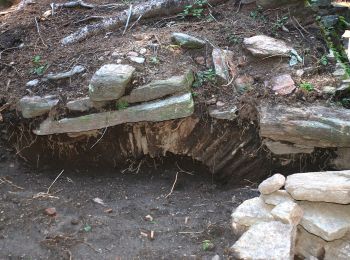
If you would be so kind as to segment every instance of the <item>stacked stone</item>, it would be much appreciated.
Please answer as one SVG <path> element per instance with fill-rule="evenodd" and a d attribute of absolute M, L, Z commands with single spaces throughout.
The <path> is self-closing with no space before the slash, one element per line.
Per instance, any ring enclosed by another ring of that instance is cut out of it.
<path fill-rule="evenodd" d="M 238 259 L 292 259 L 296 256 L 306 259 L 345 260 L 350 259 L 350 170 L 346 171 L 313 172 L 305 173 L 299 173 L 288 176 L 286 180 L 282 174 L 276 174 L 262 182 L 259 186 L 260 196 L 246 201 L 234 210 L 232 217 L 232 227 L 237 234 L 243 234 L 240 238 L 232 247 L 232 251 Z M 285 190 L 281 189 L 284 185 Z"/>

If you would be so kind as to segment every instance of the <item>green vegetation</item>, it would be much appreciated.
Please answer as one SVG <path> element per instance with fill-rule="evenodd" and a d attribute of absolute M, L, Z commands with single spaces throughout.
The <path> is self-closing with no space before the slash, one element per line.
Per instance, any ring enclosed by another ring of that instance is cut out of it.
<path fill-rule="evenodd" d="M 159 64 L 159 60 L 157 56 L 153 56 L 149 58 L 149 62 L 154 65 L 155 65 Z"/>
<path fill-rule="evenodd" d="M 92 228 L 90 225 L 86 224 L 83 229 L 84 229 L 85 232 L 89 232 L 93 229 Z"/>
<path fill-rule="evenodd" d="M 185 6 L 183 11 L 179 14 L 182 18 L 191 17 L 195 17 L 200 18 L 204 17 L 204 9 L 208 2 L 207 0 L 196 0 L 193 5 L 187 5 Z"/>
<path fill-rule="evenodd" d="M 339 16 L 336 24 L 332 26 L 327 26 L 323 23 L 322 22 L 321 17 L 317 17 L 321 30 L 321 31 L 328 46 L 328 48 L 332 50 L 334 55 L 336 59 L 342 66 L 345 70 L 346 74 L 345 78 L 350 78 L 350 68 L 348 58 L 347 56 L 343 45 L 341 36 L 345 30 L 350 28 L 350 25 L 343 16 Z M 326 63 L 324 59 L 321 63 L 322 64 Z"/>
<path fill-rule="evenodd" d="M 123 100 L 119 100 L 118 102 L 117 100 L 116 106 L 117 110 L 121 110 L 125 109 L 129 107 L 129 103 L 127 101 Z"/>
<path fill-rule="evenodd" d="M 213 243 L 209 240 L 204 240 L 202 243 L 202 250 L 206 251 L 210 251 L 211 250 L 215 247 Z"/>
<path fill-rule="evenodd" d="M 227 38 L 228 42 L 232 45 L 240 44 L 242 41 L 242 39 L 236 35 L 234 34 L 229 34 Z"/>
<path fill-rule="evenodd" d="M 350 108 L 350 98 L 342 98 L 340 102 L 342 106 L 346 108 Z"/>
<path fill-rule="evenodd" d="M 324 66 L 327 66 L 329 62 L 327 56 L 328 55 L 324 55 L 320 58 L 319 63 L 320 64 Z"/>
<path fill-rule="evenodd" d="M 278 18 L 274 24 L 273 25 L 272 30 L 274 34 L 276 34 L 278 30 L 282 29 L 285 25 L 287 22 L 289 18 L 288 16 L 283 16 L 282 18 Z"/>
<path fill-rule="evenodd" d="M 255 20 L 267 21 L 266 20 L 267 18 L 266 17 L 263 13 L 263 9 L 262 7 L 258 5 L 257 7 L 258 8 L 253 11 L 251 11 L 250 16 L 252 18 Z"/>
<path fill-rule="evenodd" d="M 299 84 L 299 88 L 308 92 L 310 92 L 314 90 L 314 88 L 313 84 L 312 84 L 308 82 L 303 82 Z"/>
<path fill-rule="evenodd" d="M 207 69 L 209 70 L 201 71 L 197 72 L 195 77 L 195 81 L 192 86 L 196 88 L 199 87 L 200 87 L 205 83 L 216 83 L 216 77 L 215 70 L 213 69 Z"/>
<path fill-rule="evenodd" d="M 31 69 L 31 73 L 35 74 L 39 76 L 43 75 L 47 69 L 48 68 L 48 64 L 43 62 L 40 55 L 36 55 L 32 60 L 33 65 L 34 63 L 34 68 Z"/>

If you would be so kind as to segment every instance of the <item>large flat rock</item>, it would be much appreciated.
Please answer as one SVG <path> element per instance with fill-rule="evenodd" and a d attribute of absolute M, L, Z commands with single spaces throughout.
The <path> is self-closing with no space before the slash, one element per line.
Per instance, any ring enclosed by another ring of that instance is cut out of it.
<path fill-rule="evenodd" d="M 128 85 L 132 78 L 135 68 L 129 65 L 115 64 L 106 64 L 96 71 L 92 78 L 90 82 L 89 89 L 89 95 L 92 101 L 103 101 L 114 100 L 119 98 L 124 95 L 126 86 Z"/>
<path fill-rule="evenodd" d="M 178 76 L 174 76 L 167 79 L 161 80 L 157 80 L 153 81 L 146 85 L 137 88 L 132 90 L 129 96 L 121 98 L 129 103 L 134 103 L 148 101 L 158 99 L 170 95 L 183 92 L 188 92 L 191 87 L 194 80 L 194 76 L 192 71 L 187 71 L 184 75 Z"/>
<path fill-rule="evenodd" d="M 264 260 L 268 259 L 281 260 L 293 260 L 293 251 L 295 239 L 295 232 L 292 225 L 284 224 L 278 221 L 273 221 L 271 222 L 262 222 L 251 226 L 231 248 L 236 258 L 234 259 L 255 260 Z"/>
<path fill-rule="evenodd" d="M 277 141 L 285 141 L 303 146 L 316 147 L 350 147 L 350 114 L 348 109 L 338 108 L 340 107 L 333 108 L 318 106 L 309 106 L 305 107 L 301 106 L 273 105 L 265 104 L 259 107 L 260 127 L 260 136 Z"/>
<path fill-rule="evenodd" d="M 297 203 L 303 210 L 304 214 L 302 219 L 300 225 L 304 228 L 309 232 L 327 241 L 332 241 L 338 239 L 343 238 L 350 229 L 350 205 L 344 205 L 328 203 L 323 203 L 301 201 Z"/>
<path fill-rule="evenodd" d="M 104 112 L 91 114 L 84 116 L 72 118 L 66 118 L 56 121 L 49 119 L 43 122 L 38 129 L 34 130 L 34 133 L 38 135 L 46 135 L 63 133 L 82 132 L 108 127 L 120 124 L 127 123 L 146 121 L 154 122 L 170 120 L 190 116 L 194 111 L 194 104 L 191 93 L 187 93 L 179 96 L 175 96 L 161 101 L 151 102 L 127 108 L 123 110 Z"/>
<path fill-rule="evenodd" d="M 350 204 L 350 170 L 346 171 L 337 171 L 317 172 L 301 173 L 295 174 L 288 176 L 285 184 L 285 188 L 292 197 L 297 200 L 317 201 L 324 202 L 330 202 L 342 204 Z"/>
<path fill-rule="evenodd" d="M 250 199 L 245 201 L 235 209 L 231 216 L 232 218 L 232 222 L 236 224 L 247 226 L 250 226 L 256 223 L 264 221 L 273 221 L 274 217 L 270 213 L 273 208 L 273 206 L 264 203 L 264 201 L 259 197 L 255 197 L 257 198 Z"/>

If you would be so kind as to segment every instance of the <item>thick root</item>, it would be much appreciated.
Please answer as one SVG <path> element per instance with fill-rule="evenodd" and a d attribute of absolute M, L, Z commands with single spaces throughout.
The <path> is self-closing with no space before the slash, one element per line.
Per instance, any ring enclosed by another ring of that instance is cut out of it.
<path fill-rule="evenodd" d="M 137 5 L 132 8 L 132 13 L 130 17 L 130 21 L 135 20 L 141 16 L 144 18 L 148 18 L 165 16 L 170 15 L 181 12 L 186 5 L 194 4 L 196 0 L 151 0 Z M 61 42 L 62 45 L 66 45 L 75 43 L 85 39 L 92 35 L 100 33 L 106 30 L 114 29 L 124 25 L 128 19 L 129 13 L 129 9 L 117 13 L 119 14 L 114 17 L 104 19 L 100 22 L 95 24 L 88 25 L 82 28 L 62 39 Z M 209 0 L 210 5 L 215 5 L 228 1 L 226 0 Z"/>

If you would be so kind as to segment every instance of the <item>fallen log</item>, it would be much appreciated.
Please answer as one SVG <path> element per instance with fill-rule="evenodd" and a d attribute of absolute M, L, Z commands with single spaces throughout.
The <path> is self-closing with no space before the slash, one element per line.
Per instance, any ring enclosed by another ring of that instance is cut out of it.
<path fill-rule="evenodd" d="M 306 107 L 294 107 L 282 105 L 264 105 L 259 108 L 260 124 L 260 133 L 261 137 L 268 138 L 277 141 L 283 141 L 299 145 L 314 147 L 321 147 L 325 148 L 330 147 L 350 147 L 350 110 L 337 107 L 312 106 Z"/>
<path fill-rule="evenodd" d="M 194 5 L 197 0 L 151 0 L 134 6 L 130 17 L 130 21 L 134 21 L 139 17 L 148 18 L 166 16 L 178 13 L 184 10 L 185 6 L 190 5 Z M 61 40 L 61 45 L 66 45 L 75 43 L 85 39 L 95 34 L 100 33 L 107 30 L 115 29 L 122 26 L 125 26 L 129 16 L 130 10 L 126 8 L 126 10 L 119 12 L 116 16 L 108 18 L 103 19 L 99 22 L 94 24 L 88 25 L 79 29 L 73 33 L 67 36 Z M 211 6 L 223 3 L 228 0 L 209 0 L 208 2 Z"/>

